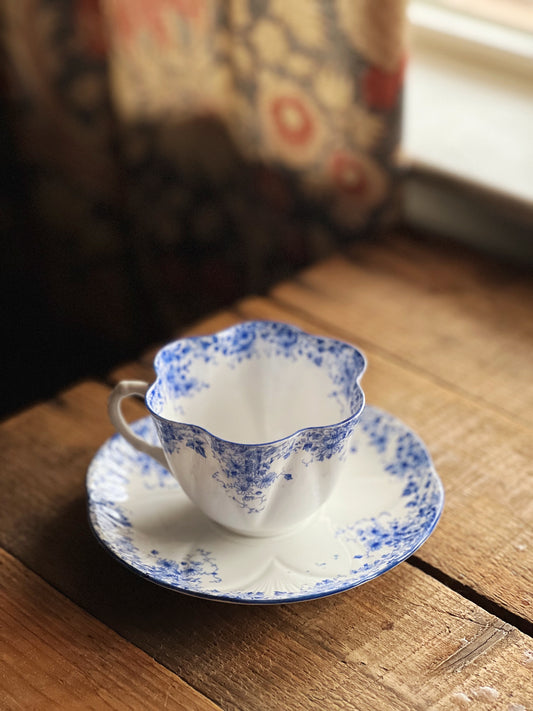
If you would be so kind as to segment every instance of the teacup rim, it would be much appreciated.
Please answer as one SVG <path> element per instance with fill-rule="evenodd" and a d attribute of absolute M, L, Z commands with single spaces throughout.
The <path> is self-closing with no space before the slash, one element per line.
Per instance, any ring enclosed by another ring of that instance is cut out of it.
<path fill-rule="evenodd" d="M 159 349 L 153 359 L 153 366 L 156 374 L 156 378 L 147 389 L 145 397 L 145 405 L 152 416 L 164 423 L 186 427 L 195 428 L 205 433 L 213 439 L 227 445 L 243 447 L 264 447 L 273 446 L 289 440 L 309 431 L 319 431 L 324 429 L 341 427 L 347 424 L 352 420 L 359 420 L 366 404 L 365 393 L 359 382 L 367 370 L 367 359 L 364 353 L 356 346 L 345 340 L 324 335 L 313 334 L 289 322 L 272 319 L 249 319 L 237 323 L 213 333 L 188 336 L 181 337 L 168 342 Z M 347 346 L 357 352 L 361 359 L 361 368 L 354 381 L 361 393 L 361 399 L 358 409 L 344 419 L 323 425 L 313 425 L 302 427 L 287 435 L 271 440 L 259 442 L 241 442 L 225 438 L 215 434 L 204 427 L 195 423 L 167 418 L 154 411 L 148 402 L 148 398 L 153 389 L 160 379 L 160 374 L 158 368 L 158 362 L 163 352 L 180 342 L 195 341 L 228 333 L 242 326 L 256 324 L 274 324 L 286 326 L 312 339 L 321 339 Z"/>

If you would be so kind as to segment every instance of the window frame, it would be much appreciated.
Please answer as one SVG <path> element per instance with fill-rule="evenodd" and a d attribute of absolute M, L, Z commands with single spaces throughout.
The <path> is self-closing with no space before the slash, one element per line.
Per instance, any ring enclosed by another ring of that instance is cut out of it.
<path fill-rule="evenodd" d="M 527 128 L 533 125 L 533 35 L 457 12 L 429 0 L 411 0 L 408 8 L 410 57 L 406 81 L 402 159 L 406 168 L 404 211 L 407 222 L 415 226 L 450 235 L 511 258 L 533 262 L 533 130 Z M 483 203 L 498 211 L 500 217 L 493 215 L 488 223 Z M 444 114 L 439 124 L 439 101 Z M 429 185 L 431 189 L 431 201 L 427 201 Z"/>

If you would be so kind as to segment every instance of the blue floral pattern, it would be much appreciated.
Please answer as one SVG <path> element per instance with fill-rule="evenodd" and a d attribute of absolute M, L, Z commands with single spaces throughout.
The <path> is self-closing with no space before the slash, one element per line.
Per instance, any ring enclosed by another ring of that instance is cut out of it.
<path fill-rule="evenodd" d="M 300 532 L 275 539 L 252 541 L 235 535 L 230 539 L 192 509 L 188 510 L 192 523 L 188 540 L 183 533 L 172 543 L 168 530 L 147 537 L 140 524 L 151 496 L 160 503 L 162 492 L 177 505 L 187 499 L 176 481 L 156 462 L 135 450 L 118 435 L 111 438 L 95 456 L 87 476 L 90 521 L 95 534 L 116 557 L 142 576 L 172 589 L 212 599 L 246 603 L 274 603 L 300 601 L 328 595 L 352 588 L 380 575 L 404 560 L 417 550 L 433 531 L 441 514 L 444 498 L 442 486 L 425 446 L 413 432 L 391 415 L 367 405 L 351 440 L 345 475 L 336 491 L 313 522 Z M 134 430 L 154 443 L 158 438 L 150 417 L 134 424 Z M 383 498 L 364 500 L 366 485 Z M 357 481 L 360 468 L 371 481 L 364 485 Z M 277 573 L 262 572 L 269 558 Z M 235 571 L 235 562 L 240 555 L 243 563 Z"/>
<path fill-rule="evenodd" d="M 307 465 L 335 458 L 342 462 L 346 454 L 347 444 L 364 406 L 364 394 L 358 382 L 366 366 L 364 356 L 354 346 L 334 339 L 314 336 L 286 323 L 263 321 L 244 322 L 212 336 L 181 339 L 164 347 L 155 358 L 156 381 L 147 393 L 146 402 L 155 417 L 160 440 L 167 454 L 174 454 L 186 447 L 205 460 L 208 455 L 216 461 L 216 469 L 211 470 L 211 476 L 237 505 L 251 515 L 260 513 L 267 506 L 267 492 L 278 480 L 291 481 L 296 461 Z M 234 370 L 243 360 L 276 358 L 294 362 L 300 361 L 326 373 L 331 385 L 329 396 L 337 402 L 342 416 L 341 421 L 318 427 L 310 426 L 277 441 L 257 444 L 242 444 L 221 439 L 197 425 L 167 419 L 162 416 L 166 400 L 171 399 L 178 412 L 182 411 L 180 401 L 194 397 L 211 386 L 199 373 L 205 372 L 205 364 L 218 365 L 223 364 Z"/>
<path fill-rule="evenodd" d="M 283 322 L 252 321 L 242 323 L 210 336 L 184 338 L 169 344 L 159 351 L 154 362 L 157 378 L 147 394 L 147 404 L 156 415 L 160 415 L 164 401 L 169 396 L 176 400 L 186 397 L 191 397 L 210 385 L 198 375 L 198 365 L 209 363 L 214 364 L 224 361 L 233 369 L 245 359 L 268 357 L 281 357 L 293 361 L 304 358 L 318 368 L 326 369 L 332 384 L 331 397 L 341 399 L 347 416 L 360 409 L 362 402 L 362 393 L 357 385 L 366 365 L 364 357 L 354 346 L 338 340 L 315 336 Z"/>

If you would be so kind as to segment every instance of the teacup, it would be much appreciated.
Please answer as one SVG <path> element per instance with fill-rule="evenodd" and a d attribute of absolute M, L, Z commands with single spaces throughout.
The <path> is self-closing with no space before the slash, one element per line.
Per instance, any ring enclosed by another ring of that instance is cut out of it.
<path fill-rule="evenodd" d="M 115 427 L 131 445 L 155 459 L 172 473 L 188 496 L 211 520 L 236 533 L 252 536 L 272 536 L 287 532 L 304 523 L 325 503 L 338 481 L 351 436 L 364 408 L 364 395 L 359 383 L 366 366 L 365 358 L 359 350 L 350 344 L 329 338 L 314 336 L 286 323 L 267 321 L 249 321 L 210 336 L 184 338 L 167 345 L 158 352 L 154 364 L 157 378 L 151 386 L 142 381 L 123 381 L 114 388 L 109 401 L 109 416 Z M 131 395 L 142 396 L 155 424 L 161 446 L 152 445 L 135 435 L 123 418 L 120 407 L 121 399 Z"/>

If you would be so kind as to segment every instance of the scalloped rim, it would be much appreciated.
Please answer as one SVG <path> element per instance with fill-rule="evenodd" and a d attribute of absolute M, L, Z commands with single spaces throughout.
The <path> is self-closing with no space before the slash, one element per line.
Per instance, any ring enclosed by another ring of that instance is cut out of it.
<path fill-rule="evenodd" d="M 402 420 L 383 409 L 375 406 L 369 406 L 370 411 L 391 419 L 401 428 L 412 435 L 421 449 L 428 464 L 428 475 L 434 482 L 438 496 L 438 502 L 433 516 L 427 519 L 427 524 L 419 537 L 408 550 L 386 564 L 378 571 L 374 571 L 367 576 L 362 576 L 357 579 L 348 579 L 338 584 L 333 583 L 326 589 L 313 592 L 306 591 L 299 594 L 288 594 L 267 598 L 254 598 L 240 597 L 228 592 L 218 593 L 194 590 L 180 585 L 159 580 L 149 573 L 124 559 L 115 545 L 116 537 L 110 538 L 103 533 L 99 525 L 99 508 L 94 499 L 94 487 L 93 478 L 100 463 L 98 458 L 105 454 L 112 441 L 120 440 L 121 435 L 115 434 L 101 446 L 89 466 L 86 478 L 86 486 L 88 498 L 88 517 L 91 530 L 102 547 L 127 569 L 144 579 L 166 589 L 190 596 L 218 602 L 245 605 L 262 605 L 289 604 L 314 600 L 348 591 L 377 578 L 396 567 L 418 551 L 433 533 L 441 517 L 445 501 L 445 494 L 443 484 L 437 472 L 432 458 L 426 445 L 419 435 Z M 149 419 L 144 417 L 139 423 Z M 136 453 L 134 457 L 143 456 Z"/>
<path fill-rule="evenodd" d="M 146 393 L 145 404 L 151 415 L 160 421 L 173 425 L 177 424 L 190 427 L 194 427 L 204 432 L 210 437 L 219 441 L 234 445 L 243 445 L 253 447 L 269 446 L 289 440 L 307 431 L 318 431 L 329 428 L 342 426 L 353 420 L 357 421 L 364 409 L 366 402 L 364 392 L 360 385 L 360 381 L 367 368 L 367 360 L 364 354 L 354 345 L 344 340 L 312 334 L 298 327 L 286 322 L 271 320 L 249 320 L 234 325 L 212 334 L 181 338 L 167 344 L 158 351 L 154 359 L 154 367 L 157 378 L 150 386 Z M 263 324 L 269 324 L 288 327 L 293 331 L 303 335 L 310 340 L 320 340 L 349 347 L 361 358 L 361 368 L 355 379 L 356 386 L 361 394 L 359 408 L 343 420 L 324 425 L 311 426 L 301 428 L 290 434 L 280 438 L 264 442 L 238 442 L 219 437 L 205 428 L 197 424 L 178 420 L 172 420 L 164 417 L 153 410 L 148 401 L 156 386 L 163 383 L 160 373 L 159 367 L 163 357 L 163 353 L 171 349 L 181 342 L 203 340 L 221 336 L 248 325 L 257 326 Z"/>

